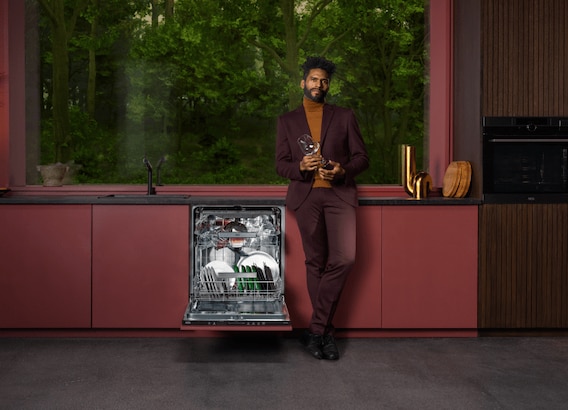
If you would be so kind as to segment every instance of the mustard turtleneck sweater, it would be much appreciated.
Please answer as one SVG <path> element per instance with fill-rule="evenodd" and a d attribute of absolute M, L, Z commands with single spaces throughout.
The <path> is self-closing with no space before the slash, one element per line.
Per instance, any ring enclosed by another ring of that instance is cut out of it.
<path fill-rule="evenodd" d="M 306 116 L 311 135 L 314 141 L 319 143 L 321 140 L 321 131 L 323 115 L 323 109 L 324 103 L 318 103 L 304 97 L 303 104 L 306 114 Z M 318 172 L 314 172 L 313 188 L 331 188 L 330 182 L 322 180 Z"/>

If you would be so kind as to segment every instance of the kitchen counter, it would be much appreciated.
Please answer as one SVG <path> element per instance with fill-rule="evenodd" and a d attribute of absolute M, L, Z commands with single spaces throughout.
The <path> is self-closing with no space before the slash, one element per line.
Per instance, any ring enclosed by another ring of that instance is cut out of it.
<path fill-rule="evenodd" d="M 201 196 L 160 194 L 156 195 L 121 194 L 98 196 L 91 195 L 79 196 L 24 196 L 6 195 L 0 198 L 0 205 L 21 204 L 81 204 L 104 205 L 188 205 L 213 203 L 218 204 L 241 204 L 245 205 L 273 203 L 279 205 L 284 205 L 285 201 L 283 197 L 263 197 L 216 196 Z M 455 198 L 431 197 L 424 199 L 416 199 L 409 197 L 360 197 L 359 202 L 361 206 L 400 205 L 418 206 L 425 205 L 478 205 L 482 203 L 481 199 L 473 198 Z"/>
<path fill-rule="evenodd" d="M 359 199 L 359 205 L 410 205 L 414 206 L 427 205 L 481 205 L 481 199 L 471 198 L 455 198 L 435 197 L 431 197 L 424 199 L 417 199 L 409 197 L 365 197 Z"/>
<path fill-rule="evenodd" d="M 284 205 L 285 187 L 211 189 L 198 187 L 189 196 L 183 188 L 151 196 L 127 189 L 101 192 L 96 186 L 94 191 L 82 195 L 61 190 L 11 192 L 0 198 L 0 223 L 7 234 L 0 238 L 0 257 L 3 261 L 0 299 L 12 314 L 0 316 L 0 329 L 59 329 L 99 331 L 106 330 L 179 329 L 189 299 L 190 243 L 190 210 L 193 205 Z M 353 277 L 348 283 L 337 311 L 337 327 L 362 334 L 415 335 L 475 335 L 477 323 L 477 270 L 478 216 L 480 200 L 434 197 L 418 200 L 404 195 L 400 192 L 378 193 L 361 188 L 358 215 L 358 255 Z M 305 261 L 300 234 L 293 211 L 286 210 L 286 300 L 293 328 L 306 328 L 311 314 L 310 304 L 305 285 Z"/>

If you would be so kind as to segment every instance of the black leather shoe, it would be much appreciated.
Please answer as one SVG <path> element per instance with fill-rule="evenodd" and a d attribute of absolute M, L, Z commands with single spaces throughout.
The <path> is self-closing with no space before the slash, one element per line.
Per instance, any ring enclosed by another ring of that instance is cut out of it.
<path fill-rule="evenodd" d="M 301 341 L 305 348 L 308 353 L 312 356 L 317 359 L 322 359 L 323 357 L 321 348 L 322 344 L 322 335 L 314 334 L 307 332 L 302 337 Z"/>
<path fill-rule="evenodd" d="M 336 344 L 334 337 L 330 334 L 323 336 L 322 341 L 322 345 L 321 350 L 323 358 L 327 360 L 339 360 L 339 351 Z"/>

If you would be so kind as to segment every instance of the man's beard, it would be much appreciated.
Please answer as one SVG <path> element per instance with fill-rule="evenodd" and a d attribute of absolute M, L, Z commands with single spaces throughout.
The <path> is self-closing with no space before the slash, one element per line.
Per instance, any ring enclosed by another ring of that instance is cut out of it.
<path fill-rule="evenodd" d="M 319 92 L 319 94 L 314 96 L 311 92 L 312 90 L 316 90 L 316 88 L 312 89 L 308 89 L 305 85 L 304 88 L 304 93 L 305 97 L 315 102 L 322 103 L 326 100 L 325 99 L 327 92 L 321 89 L 317 89 Z"/>

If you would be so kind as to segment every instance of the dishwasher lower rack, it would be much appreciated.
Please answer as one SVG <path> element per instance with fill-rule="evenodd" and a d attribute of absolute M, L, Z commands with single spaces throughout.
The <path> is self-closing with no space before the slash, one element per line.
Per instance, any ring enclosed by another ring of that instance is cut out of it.
<path fill-rule="evenodd" d="M 284 301 L 283 288 L 283 281 L 281 277 L 275 281 L 264 278 L 256 272 L 237 273 L 229 277 L 221 277 L 216 275 L 207 268 L 202 268 L 201 280 L 195 282 L 195 288 L 184 318 L 184 325 L 254 325 L 258 326 L 279 324 L 280 325 L 290 325 L 288 312 Z"/>

